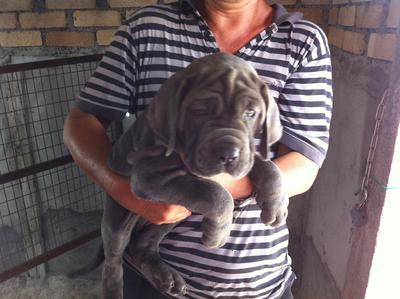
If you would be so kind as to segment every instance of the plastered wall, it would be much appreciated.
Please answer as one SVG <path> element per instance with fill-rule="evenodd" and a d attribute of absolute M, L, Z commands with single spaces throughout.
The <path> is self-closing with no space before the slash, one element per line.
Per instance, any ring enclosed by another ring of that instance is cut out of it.
<path fill-rule="evenodd" d="M 399 41 L 398 31 L 400 14 L 399 1 L 337 1 L 301 1 L 309 7 L 318 7 L 324 12 L 321 26 L 327 32 L 332 53 L 334 104 L 331 132 L 331 143 L 327 158 L 312 189 L 292 202 L 290 214 L 290 226 L 293 233 L 291 247 L 299 279 L 297 283 L 297 298 L 311 299 L 342 298 L 350 299 L 365 298 L 369 280 L 371 263 L 374 257 L 382 211 L 386 196 L 384 185 L 389 174 L 393 155 L 393 145 L 398 125 L 393 119 L 399 101 L 393 95 L 394 78 L 399 75 L 397 66 Z M 369 185 L 369 196 L 366 208 L 367 223 L 360 227 L 354 225 L 350 212 L 361 199 L 359 192 L 364 175 L 370 142 L 374 131 L 376 110 L 386 90 L 389 94 L 386 109 L 385 122 L 378 133 L 380 138 L 379 147 L 373 165 L 373 177 Z"/>

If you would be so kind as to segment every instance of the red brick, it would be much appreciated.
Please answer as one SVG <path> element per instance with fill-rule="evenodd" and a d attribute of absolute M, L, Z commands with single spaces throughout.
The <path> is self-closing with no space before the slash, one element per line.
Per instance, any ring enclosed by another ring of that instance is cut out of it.
<path fill-rule="evenodd" d="M 146 5 L 157 4 L 158 1 L 156 0 L 108 0 L 108 2 L 111 8 L 131 7 L 141 7 Z"/>
<path fill-rule="evenodd" d="M 329 44 L 330 44 L 339 48 L 342 48 L 343 46 L 344 34 L 344 30 L 342 29 L 331 26 L 329 28 L 328 34 L 328 38 Z"/>
<path fill-rule="evenodd" d="M 367 48 L 366 38 L 366 34 L 364 33 L 355 32 L 349 31 L 345 31 L 344 36 L 342 49 L 349 52 L 353 54 L 360 55 L 365 53 Z"/>
<path fill-rule="evenodd" d="M 37 46 L 41 46 L 42 44 L 42 40 L 40 31 L 22 31 L 24 32 L 17 31 L 14 31 L 10 32 L 0 32 L 0 47 L 20 47 Z"/>
<path fill-rule="evenodd" d="M 110 10 L 104 11 L 97 10 L 95 11 L 74 11 L 74 26 L 79 27 L 100 27 L 107 26 L 105 27 L 119 26 L 121 23 L 121 16 L 119 12 Z"/>
<path fill-rule="evenodd" d="M 356 7 L 354 6 L 348 6 L 340 8 L 339 13 L 338 23 L 341 25 L 348 26 L 353 26 L 355 25 Z"/>
<path fill-rule="evenodd" d="M 331 8 L 329 11 L 329 16 L 328 23 L 331 24 L 337 24 L 338 20 L 338 15 L 339 9 L 337 8 Z"/>
<path fill-rule="evenodd" d="M 274 4 L 276 3 L 284 5 L 292 5 L 296 4 L 297 0 L 271 0 L 267 2 L 271 3 L 269 4 Z M 168 3 L 172 2 L 174 1 L 165 1 L 163 2 Z"/>
<path fill-rule="evenodd" d="M 100 30 L 96 32 L 96 36 L 97 42 L 99 45 L 109 45 L 111 42 L 116 31 L 117 30 Z"/>
<path fill-rule="evenodd" d="M 0 0 L 0 11 L 4 12 L 9 11 L 24 11 L 31 10 L 33 7 L 33 0 Z"/>
<path fill-rule="evenodd" d="M 357 7 L 356 18 L 356 26 L 360 28 L 378 28 L 383 23 L 385 18 L 384 11 L 384 6 L 382 5 L 372 5 L 368 6 L 359 6 Z"/>
<path fill-rule="evenodd" d="M 61 28 L 66 26 L 66 18 L 64 12 L 46 12 L 44 13 L 21 13 L 19 16 L 20 23 L 22 28 L 26 29 L 41 28 Z"/>
<path fill-rule="evenodd" d="M 380 59 L 390 61 L 394 61 L 396 53 L 396 43 L 397 39 L 396 34 L 380 34 L 372 33 L 370 37 L 368 45 L 368 51 L 367 55 L 372 58 Z"/>
<path fill-rule="evenodd" d="M 86 9 L 95 8 L 96 4 L 96 0 L 46 0 L 46 7 L 49 9 Z"/>
<path fill-rule="evenodd" d="M 398 0 L 392 0 L 389 6 L 389 12 L 386 23 L 386 26 L 390 28 L 396 28 L 400 27 L 400 1 Z"/>
<path fill-rule="evenodd" d="M 2 13 L 4 14 L 0 14 L 0 29 L 15 29 L 17 26 L 17 18 L 15 13 Z"/>
<path fill-rule="evenodd" d="M 311 21 L 319 25 L 322 25 L 323 23 L 323 11 L 319 8 L 292 8 L 287 10 L 294 12 L 300 12 L 304 14 L 304 19 Z"/>
<path fill-rule="evenodd" d="M 46 36 L 46 43 L 48 46 L 65 47 L 93 47 L 95 43 L 94 32 L 48 32 Z"/>

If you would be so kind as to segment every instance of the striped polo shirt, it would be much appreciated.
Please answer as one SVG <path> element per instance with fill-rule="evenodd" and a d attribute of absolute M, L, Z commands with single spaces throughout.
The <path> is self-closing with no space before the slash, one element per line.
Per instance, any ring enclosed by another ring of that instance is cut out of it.
<path fill-rule="evenodd" d="M 149 6 L 138 10 L 120 27 L 97 69 L 81 92 L 77 103 L 81 110 L 112 120 L 120 120 L 128 113 L 138 113 L 146 108 L 164 81 L 177 71 L 185 67 L 197 58 L 220 51 L 211 31 L 196 9 L 192 1 L 187 0 L 174 4 Z M 275 21 L 235 53 L 254 67 L 263 81 L 269 86 L 271 94 L 279 106 L 284 131 L 280 142 L 301 153 L 320 166 L 324 160 L 328 146 L 329 130 L 332 106 L 331 74 L 330 53 L 325 35 L 319 27 L 308 21 L 302 20 L 300 14 L 287 12 L 281 5 L 275 5 Z M 188 284 L 188 293 L 180 298 L 278 298 L 285 288 L 295 278 L 290 268 L 291 260 L 287 253 L 288 231 L 286 225 L 273 228 L 262 224 L 260 220 L 260 210 L 253 197 L 243 201 L 238 201 L 234 211 L 233 228 L 226 244 L 220 249 L 209 249 L 201 244 L 201 226 L 202 216 L 194 214 L 178 224 L 172 232 L 167 235 L 160 245 L 160 253 L 163 259 L 181 273 Z M 129 263 L 129 255 L 124 258 Z"/>

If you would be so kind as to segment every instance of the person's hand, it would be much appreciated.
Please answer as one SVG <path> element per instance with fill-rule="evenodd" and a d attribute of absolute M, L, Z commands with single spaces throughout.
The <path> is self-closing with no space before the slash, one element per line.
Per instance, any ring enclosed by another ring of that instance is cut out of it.
<path fill-rule="evenodd" d="M 184 207 L 179 205 L 169 205 L 141 198 L 132 193 L 130 187 L 130 182 L 129 178 L 120 176 L 110 171 L 112 175 L 108 180 L 108 184 L 107 188 L 110 192 L 109 194 L 121 205 L 128 210 L 144 218 L 150 222 L 158 225 L 175 223 L 180 221 L 191 215 L 191 212 Z"/>
<path fill-rule="evenodd" d="M 148 201 L 149 200 L 141 200 L 143 201 L 141 205 L 139 205 L 137 213 L 152 223 L 157 225 L 164 224 L 169 224 L 178 222 L 183 220 L 192 214 L 191 212 L 184 207 L 179 205 L 169 205 L 161 203 Z"/>

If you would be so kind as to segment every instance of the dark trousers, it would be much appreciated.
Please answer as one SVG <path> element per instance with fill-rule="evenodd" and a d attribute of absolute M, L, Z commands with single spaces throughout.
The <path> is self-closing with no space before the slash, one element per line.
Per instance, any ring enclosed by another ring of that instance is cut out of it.
<path fill-rule="evenodd" d="M 168 299 L 171 298 L 164 295 L 159 292 L 149 283 L 134 270 L 130 267 L 124 264 L 124 299 L 134 299 L 132 298 L 139 299 L 137 298 L 144 299 Z M 291 285 L 286 288 L 280 299 L 294 299 L 291 290 Z"/>
<path fill-rule="evenodd" d="M 123 298 L 126 299 L 167 299 L 170 298 L 166 296 L 157 291 L 149 282 L 140 275 L 131 267 L 125 264 L 123 265 L 124 273 L 123 279 L 124 283 Z"/>

